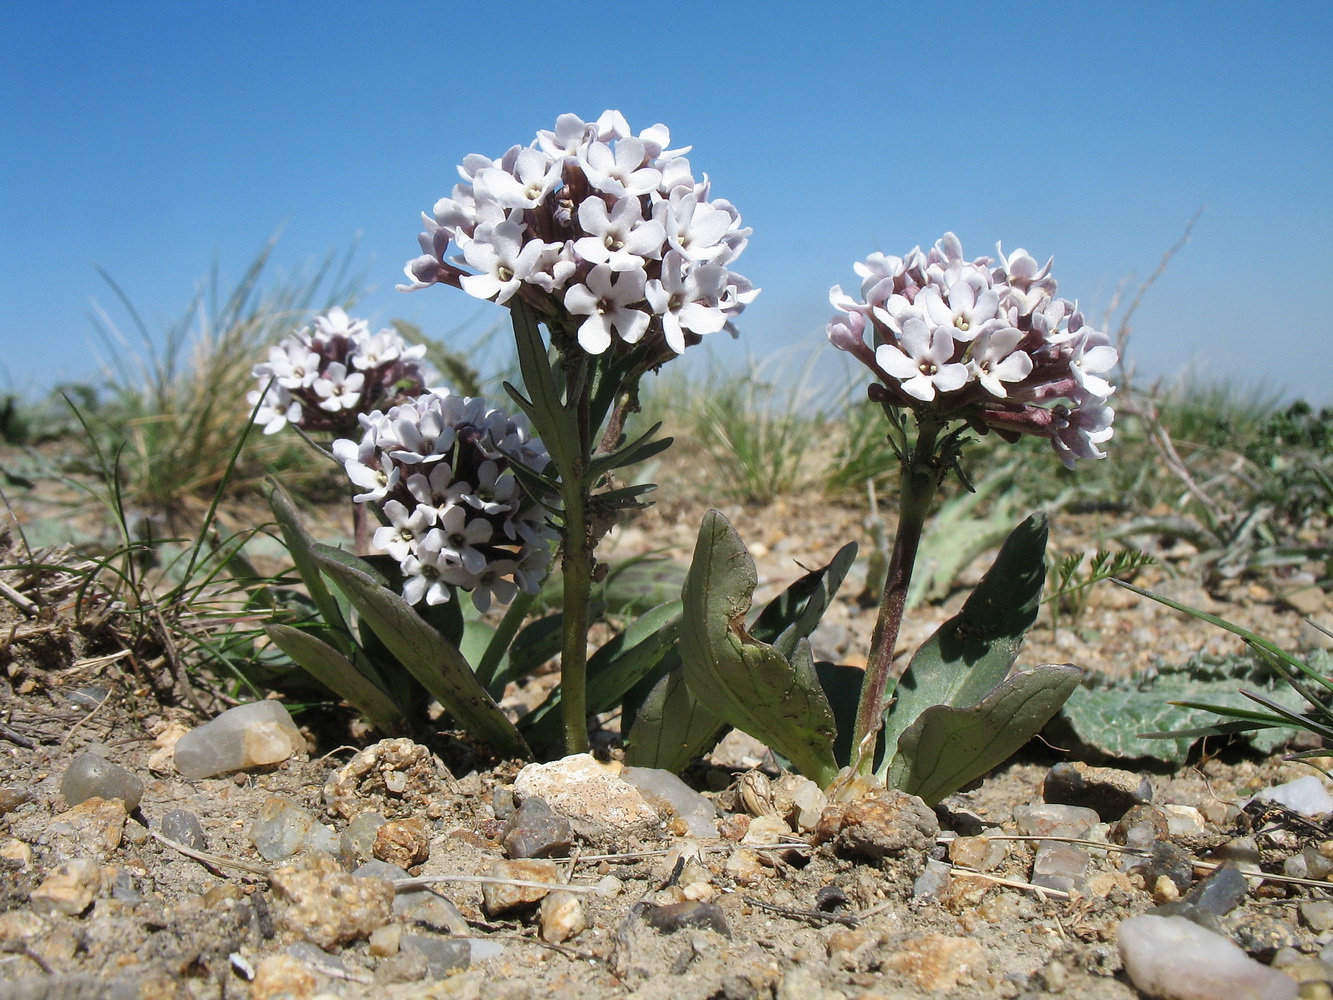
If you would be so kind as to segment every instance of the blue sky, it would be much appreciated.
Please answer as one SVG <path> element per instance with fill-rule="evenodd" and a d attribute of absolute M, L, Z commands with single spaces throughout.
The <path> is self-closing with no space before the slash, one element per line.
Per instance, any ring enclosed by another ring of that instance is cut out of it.
<path fill-rule="evenodd" d="M 0 390 L 30 392 L 97 373 L 90 318 L 94 299 L 126 322 L 94 264 L 115 277 L 150 324 L 175 318 L 214 262 L 233 280 L 280 228 L 276 263 L 287 269 L 358 241 L 374 289 L 354 312 L 381 323 L 398 316 L 441 334 L 477 316 L 479 303 L 454 288 L 395 293 L 403 262 L 416 254 L 419 214 L 456 183 L 455 164 L 469 151 L 497 155 L 569 110 L 589 119 L 617 107 L 637 130 L 662 121 L 755 232 L 735 267 L 766 290 L 741 318 L 742 339 L 718 344 L 717 355 L 738 364 L 788 344 L 815 343 L 829 314 L 828 286 L 857 284 L 851 264 L 874 250 L 900 254 L 953 229 L 970 256 L 993 254 L 996 241 L 1055 258 L 1060 290 L 1098 318 L 1126 277 L 1146 278 L 1198 208 L 1206 208 L 1191 238 L 1137 312 L 1129 351 L 1141 378 L 1228 378 L 1332 403 L 1333 141 L 1333 3 L 958 3 L 940 7 L 879 2 L 823 6 L 804 3 L 540 4 L 209 2 L 62 3 L 10 0 L 0 6 Z"/>

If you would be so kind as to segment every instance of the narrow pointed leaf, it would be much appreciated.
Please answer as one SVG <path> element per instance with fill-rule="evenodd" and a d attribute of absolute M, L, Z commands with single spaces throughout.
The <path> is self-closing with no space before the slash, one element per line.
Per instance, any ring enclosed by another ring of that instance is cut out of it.
<path fill-rule="evenodd" d="M 274 482 L 269 494 L 269 502 L 289 553 L 317 611 L 344 655 L 351 653 L 351 643 L 345 638 L 348 633 L 347 624 L 336 601 L 325 585 L 315 553 L 319 544 L 306 532 L 291 498 Z"/>
<path fill-rule="evenodd" d="M 392 696 L 371 679 L 363 675 L 350 661 L 331 645 L 308 631 L 280 624 L 266 626 L 265 631 L 272 641 L 295 662 L 341 698 L 363 713 L 375 728 L 386 734 L 402 734 L 409 729 L 404 713 Z"/>
<path fill-rule="evenodd" d="M 828 565 L 805 574 L 765 606 L 750 628 L 751 635 L 758 640 L 770 643 L 785 656 L 792 655 L 798 641 L 811 635 L 834 598 L 847 573 L 854 562 L 857 550 L 856 543 L 848 543 L 838 551 Z"/>
<path fill-rule="evenodd" d="M 363 620 L 399 661 L 468 732 L 506 754 L 527 757 L 528 749 L 519 733 L 485 690 L 460 652 L 434 629 L 399 595 L 382 587 L 368 575 L 337 560 L 321 558 L 321 568 L 347 596 Z"/>
<path fill-rule="evenodd" d="M 771 646 L 752 638 L 743 624 L 758 580 L 754 564 L 738 534 L 718 511 L 709 511 L 704 518 L 683 592 L 683 622 L 680 648 L 686 679 L 694 696 L 730 723 L 787 757 L 800 772 L 823 785 L 831 781 L 837 772 L 832 749 L 836 733 L 832 711 L 817 678 L 807 640 L 801 640 L 790 660 Z"/>
<path fill-rule="evenodd" d="M 889 785 L 923 798 L 930 806 L 1007 760 L 1055 715 L 1079 682 L 1082 671 L 1073 665 L 1046 665 L 1013 674 L 977 704 L 963 709 L 939 705 L 927 709 L 902 735 L 889 775 Z"/>
<path fill-rule="evenodd" d="M 712 749 L 730 727 L 724 720 L 706 707 L 693 695 L 685 681 L 684 673 L 677 662 L 676 668 L 665 673 L 649 692 L 639 709 L 626 737 L 625 763 L 631 766 L 660 768 L 678 774 L 695 760 Z"/>

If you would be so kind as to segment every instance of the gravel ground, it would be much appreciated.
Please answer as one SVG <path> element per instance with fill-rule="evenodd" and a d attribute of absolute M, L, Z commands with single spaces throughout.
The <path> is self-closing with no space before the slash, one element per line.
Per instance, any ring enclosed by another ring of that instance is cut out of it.
<path fill-rule="evenodd" d="M 713 800 L 725 837 L 686 841 L 669 820 L 585 830 L 572 857 L 554 862 L 554 880 L 569 883 L 586 928 L 556 944 L 558 917 L 531 908 L 495 913 L 476 882 L 441 882 L 435 888 L 457 908 L 454 916 L 389 915 L 373 892 L 307 862 L 268 861 L 257 852 L 251 828 L 275 797 L 306 811 L 338 837 L 357 805 L 332 806 L 324 788 L 360 747 L 326 717 L 302 719 L 308 751 L 282 762 L 219 777 L 187 780 L 172 765 L 170 741 L 201 720 L 162 662 L 124 654 L 115 621 L 30 620 L 9 600 L 0 603 L 0 788 L 0 997 L 561 997 L 722 998 L 1063 997 L 1096 1000 L 1139 996 L 1122 970 L 1116 946 L 1118 922 L 1180 895 L 1153 872 L 1123 871 L 1117 851 L 1093 852 L 1086 877 L 1070 895 L 1032 890 L 1033 843 L 1004 839 L 1001 859 L 982 876 L 956 869 L 914 890 L 930 859 L 946 861 L 950 837 L 998 827 L 1001 837 L 1016 834 L 1018 807 L 1041 802 L 1047 771 L 1068 753 L 1041 743 L 941 808 L 939 839 L 873 857 L 838 837 L 802 850 L 753 850 L 740 840 L 755 821 L 733 786 L 742 773 L 766 765 L 762 748 L 734 736 L 691 779 Z M 406 867 L 416 876 L 484 876 L 507 857 L 502 841 L 516 763 L 485 761 L 442 734 L 418 794 L 353 790 L 423 841 L 429 856 Z M 1197 754 L 1175 771 L 1142 760 L 1110 762 L 1150 781 L 1153 803 L 1198 809 L 1198 828 L 1165 836 L 1191 863 L 1246 836 L 1269 873 L 1333 835 L 1283 816 L 1255 828 L 1238 806 L 1259 789 L 1312 772 L 1295 762 Z M 1114 676 L 1196 652 L 1239 653 L 1235 638 L 1106 584 L 1097 587 L 1086 615 L 1055 636 L 1044 619 L 1032 632 L 1020 662 L 1070 662 Z M 759 563 L 762 601 L 860 533 L 860 513 L 811 498 L 727 509 Z M 1243 904 L 1222 918 L 1223 928 L 1262 962 L 1290 965 L 1333 942 L 1333 914 L 1325 890 L 1254 881 Z M 1140 582 L 1255 629 L 1294 650 L 1314 639 L 1273 580 L 1243 581 L 1206 595 L 1188 571 L 1189 553 L 1177 546 L 1156 551 L 1163 565 L 1140 572 Z M 143 782 L 142 800 L 128 815 L 116 799 L 70 805 L 60 787 L 72 760 L 92 748 Z M 612 556 L 657 549 L 687 559 L 702 508 L 655 506 L 610 539 Z M 817 652 L 854 664 L 863 654 L 875 613 L 857 605 L 854 577 L 814 638 Z M 204 858 L 188 856 L 155 836 L 171 810 L 187 810 L 199 820 Z M 1095 548 L 1106 519 L 1061 517 L 1052 526 L 1052 549 Z M 959 607 L 962 591 L 912 614 L 901 643 L 912 649 Z M 962 575 L 964 584 L 980 576 L 984 558 Z M 59 579 L 46 581 L 45 597 L 60 597 Z M 307 899 L 296 883 L 318 886 Z M 23 589 L 16 573 L 0 580 Z"/>

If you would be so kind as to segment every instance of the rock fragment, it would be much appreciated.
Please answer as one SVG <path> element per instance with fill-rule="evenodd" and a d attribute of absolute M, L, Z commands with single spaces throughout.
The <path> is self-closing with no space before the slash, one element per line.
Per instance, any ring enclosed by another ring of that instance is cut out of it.
<path fill-rule="evenodd" d="M 541 938 L 549 943 L 560 944 L 582 932 L 587 926 L 587 916 L 582 902 L 576 894 L 565 890 L 557 890 L 542 900 L 539 911 Z"/>
<path fill-rule="evenodd" d="M 886 958 L 885 966 L 904 976 L 919 990 L 926 992 L 941 992 L 956 989 L 960 984 L 975 979 L 987 966 L 986 953 L 980 944 L 971 938 L 953 936 L 935 933 L 907 941 Z"/>
<path fill-rule="evenodd" d="M 365 937 L 391 919 L 394 894 L 393 884 L 380 879 L 355 877 L 345 872 L 329 854 L 313 852 L 301 856 L 293 865 L 276 869 L 271 875 L 271 883 L 277 908 L 276 925 L 291 938 L 305 940 L 326 949 Z"/>
<path fill-rule="evenodd" d="M 1029 836 L 1083 838 L 1101 819 L 1093 809 L 1078 806 L 1047 804 L 1017 806 L 1013 811 L 1014 819 L 1020 833 Z"/>
<path fill-rule="evenodd" d="M 699 839 L 713 839 L 718 836 L 714 806 L 708 799 L 690 787 L 674 773 L 663 769 L 625 766 L 619 777 L 638 790 L 647 802 L 661 815 L 669 818 L 668 823 L 673 834 Z"/>
<path fill-rule="evenodd" d="M 385 817 L 373 812 L 366 812 L 355 817 L 342 832 L 339 839 L 339 848 L 342 859 L 350 865 L 359 864 L 373 857 L 373 849 L 378 831 L 387 821 Z"/>
<path fill-rule="evenodd" d="M 430 856 L 431 829 L 422 817 L 410 817 L 405 819 L 389 821 L 378 829 L 372 851 L 374 858 L 408 869 L 423 864 Z"/>
<path fill-rule="evenodd" d="M 539 903 L 551 891 L 549 887 L 515 884 L 503 884 L 493 883 L 483 885 L 483 905 L 487 915 L 492 918 L 519 910 L 529 909 Z M 559 870 L 553 862 L 544 860 L 502 860 L 492 864 L 487 873 L 490 877 L 511 882 L 531 882 L 551 884 L 559 882 Z"/>
<path fill-rule="evenodd" d="M 568 820 L 554 812 L 541 797 L 531 796 L 524 800 L 523 804 L 512 812 L 507 821 L 502 843 L 508 856 L 513 859 L 567 857 L 574 844 L 573 828 Z"/>
<path fill-rule="evenodd" d="M 541 797 L 554 812 L 567 818 L 579 835 L 594 839 L 604 829 L 623 830 L 658 822 L 658 814 L 645 800 L 642 793 L 618 776 L 615 767 L 604 766 L 589 754 L 578 754 L 545 764 L 528 764 L 517 774 L 513 787 L 515 797 L 521 802 L 530 797 Z"/>
<path fill-rule="evenodd" d="M 939 824 L 934 812 L 918 797 L 893 789 L 876 789 L 871 795 L 845 803 L 835 803 L 826 808 L 815 831 L 816 843 L 831 841 L 836 848 L 878 859 L 911 851 L 923 851 L 932 848 L 939 831 Z"/>
<path fill-rule="evenodd" d="M 338 848 L 337 838 L 331 830 L 318 822 L 312 814 L 280 796 L 270 796 L 262 805 L 258 815 L 251 826 L 250 837 L 260 855 L 270 862 L 285 860 L 302 851 L 313 850 L 334 854 Z"/>
<path fill-rule="evenodd" d="M 102 884 L 102 870 L 97 863 L 87 858 L 75 858 L 55 867 L 31 894 L 32 910 L 40 915 L 63 914 L 75 917 L 85 911 L 100 891 Z"/>
<path fill-rule="evenodd" d="M 53 817 L 46 830 L 47 837 L 63 856 L 91 855 L 100 861 L 106 861 L 119 847 L 123 837 L 126 820 L 126 811 L 123 801 L 117 798 L 107 800 L 93 796 L 75 807 Z"/>
<path fill-rule="evenodd" d="M 452 799 L 446 786 L 454 780 L 444 765 L 429 749 L 406 738 L 393 738 L 381 741 L 359 752 L 329 778 L 323 792 L 325 804 L 331 813 L 349 821 L 364 812 L 373 812 L 391 819 L 417 815 L 436 820 L 445 814 Z"/>
<path fill-rule="evenodd" d="M 183 809 L 172 809 L 162 816 L 159 825 L 160 832 L 165 837 L 192 849 L 200 851 L 206 850 L 206 839 L 200 821 L 194 813 Z"/>
<path fill-rule="evenodd" d="M 665 905 L 649 906 L 643 911 L 643 919 L 652 927 L 664 933 L 673 933 L 680 930 L 696 928 L 711 929 L 730 939 L 731 932 L 722 909 L 718 904 L 693 901 L 684 901 Z"/>
<path fill-rule="evenodd" d="M 1324 780 L 1316 775 L 1306 775 L 1292 781 L 1261 790 L 1253 797 L 1258 800 L 1272 802 L 1285 807 L 1303 816 L 1310 817 L 1319 816 L 1333 811 L 1333 799 Z"/>
<path fill-rule="evenodd" d="M 200 779 L 238 770 L 278 763 L 306 750 L 304 738 L 281 703 L 269 699 L 235 707 L 180 737 L 173 748 L 176 769 L 187 778 Z"/>
<path fill-rule="evenodd" d="M 94 797 L 105 799 L 119 798 L 123 801 L 126 811 L 131 813 L 141 803 L 144 787 L 143 781 L 130 770 L 112 762 L 101 755 L 90 751 L 85 751 L 74 758 L 62 777 L 60 791 L 69 805 L 74 806 Z"/>
<path fill-rule="evenodd" d="M 1043 783 L 1043 797 L 1046 803 L 1079 806 L 1093 809 L 1103 821 L 1113 822 L 1133 806 L 1152 802 L 1152 787 L 1147 778 L 1118 768 L 1098 767 L 1079 762 L 1055 764 L 1048 772 Z"/>
<path fill-rule="evenodd" d="M 1239 996 L 1250 1000 L 1296 1000 L 1299 988 L 1293 979 L 1252 959 L 1234 943 L 1182 917 L 1145 914 L 1124 920 L 1119 925 L 1119 951 L 1125 970 L 1136 987 L 1147 996 L 1170 1000 L 1233 1000 Z"/>

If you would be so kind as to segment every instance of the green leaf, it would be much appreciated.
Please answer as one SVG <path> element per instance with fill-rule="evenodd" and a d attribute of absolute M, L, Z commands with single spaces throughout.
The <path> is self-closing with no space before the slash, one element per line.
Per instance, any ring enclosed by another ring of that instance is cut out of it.
<path fill-rule="evenodd" d="M 371 577 L 339 560 L 321 557 L 320 567 L 347 596 L 363 619 L 398 660 L 470 734 L 488 743 L 504 754 L 529 757 L 528 748 L 514 726 L 490 697 L 458 650 L 434 629 L 399 595 L 383 587 Z"/>
<path fill-rule="evenodd" d="M 520 370 L 530 403 L 525 408 L 557 469 L 563 473 L 570 469 L 581 452 L 576 421 L 572 419 L 561 399 L 561 391 L 550 362 L 547 345 L 541 333 L 536 313 L 520 296 L 515 296 L 509 304 Z M 517 394 L 507 385 L 511 395 Z"/>
<path fill-rule="evenodd" d="M 754 563 L 737 533 L 719 511 L 709 511 L 704 518 L 683 592 L 683 624 L 680 648 L 686 679 L 694 696 L 730 723 L 787 757 L 800 772 L 826 786 L 838 773 L 832 750 L 836 732 L 834 718 L 815 671 L 808 640 L 802 638 L 790 660 L 773 647 L 752 638 L 743 625 L 758 581 Z"/>
<path fill-rule="evenodd" d="M 857 549 L 856 543 L 847 543 L 825 567 L 806 573 L 765 606 L 750 627 L 751 636 L 763 642 L 769 642 L 785 656 L 791 656 L 798 641 L 811 635 L 834 598 L 847 573 L 855 561 Z"/>
<path fill-rule="evenodd" d="M 386 734 L 395 734 L 407 731 L 409 727 L 403 711 L 390 694 L 372 679 L 364 675 L 334 647 L 308 631 L 281 624 L 271 624 L 264 629 L 270 639 L 295 662 L 341 698 L 363 713 L 375 728 Z"/>
<path fill-rule="evenodd" d="M 670 437 L 653 440 L 653 436 L 661 429 L 662 425 L 659 421 L 632 442 L 608 454 L 600 455 L 593 459 L 590 468 L 591 474 L 595 476 L 642 462 L 664 451 L 671 446 L 674 440 Z"/>
<path fill-rule="evenodd" d="M 1045 575 L 1046 515 L 1037 513 L 1024 520 L 1007 538 L 995 560 L 958 614 L 948 620 L 918 649 L 897 688 L 886 719 L 883 738 L 884 758 L 880 773 L 891 763 L 901 737 L 923 712 L 938 705 L 962 708 L 977 704 L 1003 680 L 1017 658 L 1024 637 L 1037 615 Z"/>
<path fill-rule="evenodd" d="M 280 486 L 273 482 L 269 494 L 269 502 L 291 558 L 321 618 L 330 630 L 333 639 L 345 656 L 352 653 L 349 628 L 336 601 L 327 588 L 321 575 L 316 555 L 319 545 L 304 529 L 292 500 Z"/>
<path fill-rule="evenodd" d="M 677 660 L 676 666 L 665 673 L 651 689 L 639 709 L 626 737 L 625 763 L 631 766 L 661 768 L 677 774 L 713 747 L 730 727 L 725 721 L 702 704 L 691 692 L 685 681 L 684 671 Z"/>
<path fill-rule="evenodd" d="M 930 806 L 1007 760 L 1052 718 L 1077 686 L 1082 670 L 1071 665 L 1045 665 L 1011 675 L 977 704 L 966 708 L 937 705 L 926 709 L 902 735 L 889 774 L 888 785 L 921 797 Z"/>

